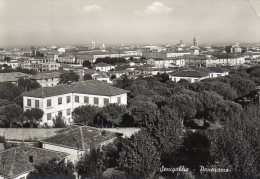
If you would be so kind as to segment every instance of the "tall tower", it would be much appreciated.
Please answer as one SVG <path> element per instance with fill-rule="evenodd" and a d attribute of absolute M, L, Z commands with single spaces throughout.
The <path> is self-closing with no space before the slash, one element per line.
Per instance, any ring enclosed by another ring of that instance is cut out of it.
<path fill-rule="evenodd" d="M 198 41 L 196 35 L 195 35 L 193 39 L 193 46 L 198 47 Z"/>
<path fill-rule="evenodd" d="M 95 42 L 93 40 L 90 45 L 92 50 L 93 49 L 95 48 Z"/>

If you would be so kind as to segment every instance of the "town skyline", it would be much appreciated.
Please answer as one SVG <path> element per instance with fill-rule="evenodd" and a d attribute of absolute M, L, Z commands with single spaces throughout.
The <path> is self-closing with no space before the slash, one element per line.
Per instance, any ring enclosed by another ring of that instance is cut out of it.
<path fill-rule="evenodd" d="M 0 6 L 3 10 L 0 14 L 0 46 L 4 48 L 13 47 L 52 45 L 85 45 L 92 41 L 99 43 L 138 44 L 143 43 L 150 44 L 161 43 L 159 44 L 178 43 L 180 39 L 187 43 L 191 42 L 192 37 L 197 35 L 200 42 L 212 44 L 213 43 L 259 43 L 260 37 L 260 20 L 259 16 L 260 12 L 260 1 L 256 0 L 220 1 L 207 1 L 203 0 L 199 1 L 188 0 L 180 1 L 176 0 L 172 1 L 165 0 L 159 1 L 150 0 L 142 1 L 131 1 L 127 0 L 123 1 L 112 0 L 108 2 L 100 0 L 95 1 L 91 0 L 84 1 L 78 0 L 74 1 L 60 0 L 54 2 L 38 0 L 38 1 L 25 0 L 21 2 L 14 0 L 9 1 L 1 0 Z"/>

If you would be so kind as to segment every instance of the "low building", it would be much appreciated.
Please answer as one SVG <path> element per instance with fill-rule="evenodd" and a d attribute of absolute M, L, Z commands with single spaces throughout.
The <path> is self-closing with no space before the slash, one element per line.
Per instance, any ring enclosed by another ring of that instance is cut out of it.
<path fill-rule="evenodd" d="M 72 63 L 76 63 L 76 59 L 75 56 L 71 55 L 59 55 L 57 61 L 57 62 L 62 63 L 67 63 L 71 64 Z"/>
<path fill-rule="evenodd" d="M 96 71 L 100 71 L 107 72 L 113 70 L 111 69 L 115 69 L 115 66 L 113 65 L 101 62 L 102 63 L 98 63 L 94 65 L 93 66 Z"/>
<path fill-rule="evenodd" d="M 18 72 L 11 72 L 7 73 L 0 73 L 0 82 L 10 82 L 8 83 L 18 84 L 18 80 L 21 78 L 23 78 L 24 79 L 29 77 L 30 75 L 24 73 Z"/>
<path fill-rule="evenodd" d="M 229 75 L 229 70 L 223 68 L 217 67 L 209 67 L 207 68 L 210 72 L 209 73 L 209 77 L 211 78 L 215 78 L 224 76 Z"/>
<path fill-rule="evenodd" d="M 91 105 L 95 106 L 102 107 L 110 103 L 116 103 L 120 105 L 127 105 L 127 91 L 122 89 L 116 88 L 106 83 L 94 80 L 86 80 L 88 81 L 74 83 L 70 85 L 60 85 L 52 87 L 46 87 L 35 89 L 23 94 L 23 105 L 24 111 L 28 109 L 34 108 L 38 108 L 44 111 L 41 124 L 47 123 L 48 125 L 52 125 L 53 123 L 52 119 L 56 116 L 61 116 L 68 123 L 73 123 L 71 118 L 73 110 L 78 107 L 84 105 Z"/>
<path fill-rule="evenodd" d="M 108 83 L 112 83 L 112 81 L 109 76 L 105 73 L 96 73 L 92 75 L 92 78 L 96 80 L 101 81 Z"/>
<path fill-rule="evenodd" d="M 1 159 L 0 168 L 0 179 L 26 179 L 29 174 L 33 171 L 35 170 L 35 165 L 43 163 L 47 163 L 51 160 L 53 159 L 57 159 L 61 160 L 66 158 L 69 154 L 57 151 L 54 151 L 46 149 L 38 148 L 30 146 L 22 145 L 23 146 L 15 147 L 11 148 L 0 152 L 0 161 Z"/>
<path fill-rule="evenodd" d="M 48 73 L 39 73 L 36 75 L 31 76 L 30 79 L 38 82 L 42 87 L 55 86 L 59 84 L 60 78 L 61 73 L 59 72 L 52 72 Z"/>
<path fill-rule="evenodd" d="M 154 66 L 156 68 L 165 68 L 169 67 L 172 62 L 173 64 L 173 60 L 171 59 L 155 58 L 151 58 L 147 60 L 147 64 L 150 65 Z"/>
<path fill-rule="evenodd" d="M 169 78 L 173 81 L 178 82 L 183 79 L 184 80 L 186 80 L 190 82 L 191 83 L 198 82 L 205 79 L 209 78 L 209 73 L 203 71 L 193 70 L 182 70 L 180 71 L 176 71 L 169 74 Z"/>
<path fill-rule="evenodd" d="M 177 82 L 181 80 L 182 79 L 186 80 L 192 83 L 201 81 L 202 80 L 209 78 L 215 78 L 224 76 L 229 75 L 229 71 L 223 68 L 217 67 L 187 67 L 189 68 L 180 69 L 169 74 L 169 78 L 173 81 Z"/>
<path fill-rule="evenodd" d="M 73 162 L 75 163 L 79 158 L 83 156 L 85 152 L 90 152 L 90 149 L 100 148 L 105 145 L 115 140 L 117 136 L 117 133 L 103 130 L 96 128 L 88 126 L 73 126 L 73 127 L 66 129 L 62 132 L 56 135 L 46 139 L 45 138 L 42 142 L 44 150 L 45 149 L 62 152 L 69 154 L 68 159 Z"/>
<path fill-rule="evenodd" d="M 36 58 L 38 59 L 30 58 L 23 58 L 25 59 L 20 59 L 20 67 L 25 69 L 34 70 L 40 72 L 55 70 L 58 70 L 60 66 L 60 63 L 56 63 L 55 60 L 47 58 Z"/>

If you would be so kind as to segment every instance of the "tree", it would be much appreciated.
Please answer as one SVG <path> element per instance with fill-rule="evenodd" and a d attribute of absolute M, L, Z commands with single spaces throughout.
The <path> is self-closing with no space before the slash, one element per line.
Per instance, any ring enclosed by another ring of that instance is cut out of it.
<path fill-rule="evenodd" d="M 134 119 L 136 123 L 137 123 L 142 126 L 145 125 L 145 121 L 147 121 L 151 118 L 155 116 L 158 111 L 157 105 L 151 102 L 147 101 L 137 101 L 132 104 L 130 108 L 130 112 Z"/>
<path fill-rule="evenodd" d="M 86 106 L 82 106 L 75 108 L 73 112 L 72 113 L 72 117 L 75 123 L 77 123 L 87 125 L 93 125 L 95 119 L 97 114 L 100 112 L 100 108 L 99 108 L 95 106 L 91 106 L 85 105 Z"/>
<path fill-rule="evenodd" d="M 168 103 L 170 107 L 176 109 L 177 113 L 183 117 L 186 118 L 193 118 L 197 112 L 196 107 L 195 99 L 194 99 L 190 96 L 186 94 L 174 94 L 168 101 Z"/>
<path fill-rule="evenodd" d="M 101 111 L 102 116 L 109 122 L 113 124 L 115 124 L 119 125 L 122 121 L 122 119 L 123 115 L 127 113 L 127 111 L 126 106 L 124 106 L 116 104 L 112 103 L 114 104 L 109 104 L 104 107 L 103 108 Z"/>
<path fill-rule="evenodd" d="M 223 97 L 216 93 L 217 92 L 211 91 L 204 91 L 198 94 L 198 98 L 201 102 L 204 108 L 204 110 L 210 109 L 215 107 L 218 102 L 223 100 Z"/>
<path fill-rule="evenodd" d="M 25 91 L 29 91 L 34 89 L 39 88 L 41 87 L 39 83 L 37 81 L 33 81 L 29 79 L 27 79 L 19 78 L 18 81 L 18 86 L 25 90 Z"/>
<path fill-rule="evenodd" d="M 206 116 L 206 119 L 212 122 L 220 123 L 221 124 L 226 124 L 224 123 L 228 120 L 231 120 L 234 115 L 236 114 L 240 115 L 243 110 L 242 106 L 239 104 L 232 101 L 226 100 L 222 101 L 219 101 L 214 108 L 211 109 Z"/>
<path fill-rule="evenodd" d="M 172 158 L 172 162 L 176 164 L 182 163 L 183 165 L 187 167 L 191 170 L 195 170 L 197 175 L 199 172 L 201 164 L 203 166 L 207 166 L 210 160 L 210 151 L 209 153 L 210 147 L 210 140 L 207 135 L 208 134 L 204 131 L 197 131 L 193 132 L 191 131 L 187 131 L 183 139 L 183 142 L 180 147 L 177 151 L 175 156 Z"/>
<path fill-rule="evenodd" d="M 232 86 L 228 83 L 225 83 L 220 81 L 214 80 L 216 81 L 212 81 L 206 82 L 207 86 L 206 89 L 207 91 L 211 90 L 214 91 L 220 95 L 225 99 L 223 100 L 233 100 L 237 98 L 237 93 L 235 89 L 231 87 Z"/>
<path fill-rule="evenodd" d="M 89 153 L 85 153 L 79 160 L 76 164 L 76 169 L 79 174 L 83 176 L 94 178 L 100 178 L 104 171 L 108 168 L 114 168 L 118 166 L 119 152 L 118 147 L 119 149 L 119 144 L 118 140 L 115 140 L 115 141 L 104 146 L 100 149 L 100 148 L 95 149 L 91 149 Z"/>
<path fill-rule="evenodd" d="M 92 80 L 92 76 L 89 74 L 85 74 L 83 78 L 84 81 L 88 80 Z"/>
<path fill-rule="evenodd" d="M 22 93 L 22 89 L 19 87 L 11 83 L 0 83 L 0 98 L 2 99 L 6 99 L 10 101 L 11 101 L 17 97 Z"/>
<path fill-rule="evenodd" d="M 92 178 L 101 178 L 102 174 L 107 168 L 106 162 L 105 153 L 106 152 L 102 151 L 98 148 L 99 149 L 91 149 L 90 153 L 85 153 L 83 157 L 80 158 L 76 165 L 77 172 L 81 175 L 83 175 Z"/>
<path fill-rule="evenodd" d="M 115 74 L 113 74 L 110 76 L 110 80 L 113 80 L 117 78 Z"/>
<path fill-rule="evenodd" d="M 28 122 L 29 123 L 31 128 L 32 128 L 34 124 L 38 124 L 41 120 L 42 117 L 44 113 L 41 109 L 35 108 L 30 108 L 32 109 L 27 109 L 24 113 L 25 118 L 26 116 L 26 122 Z"/>
<path fill-rule="evenodd" d="M 259 138 L 260 130 L 260 110 L 259 106 L 251 106 L 246 108 L 241 115 L 235 113 L 231 118 L 231 120 L 227 120 L 226 124 L 220 129 L 215 131 L 211 139 L 212 143 L 210 148 L 211 156 L 214 162 L 212 164 L 213 167 L 228 168 L 230 172 L 223 175 L 217 175 L 213 177 L 218 178 L 235 178 L 260 178 L 260 142 Z"/>
<path fill-rule="evenodd" d="M 82 66 L 85 67 L 89 68 L 90 70 L 91 66 L 91 62 L 89 60 L 85 60 L 85 62 L 84 60 Z"/>
<path fill-rule="evenodd" d="M 147 129 L 154 138 L 157 139 L 158 143 L 158 150 L 161 151 L 162 156 L 167 157 L 172 154 L 174 154 L 179 147 L 182 142 L 183 138 L 183 119 L 179 117 L 179 116 L 176 111 L 168 107 L 163 107 L 160 111 L 158 115 L 157 119 L 151 127 L 150 129 Z"/>
<path fill-rule="evenodd" d="M 65 121 L 62 117 L 58 115 L 59 116 L 56 116 L 53 120 L 53 126 L 51 127 L 56 128 L 63 128 L 67 127 L 67 125 Z"/>
<path fill-rule="evenodd" d="M 255 90 L 256 89 L 256 85 L 255 82 L 249 79 L 241 78 L 233 78 L 231 82 L 231 86 L 235 89 L 236 89 L 238 96 L 239 97 L 243 96 Z"/>
<path fill-rule="evenodd" d="M 31 172 L 29 176 L 27 177 L 32 179 L 35 178 L 54 178 L 52 179 L 59 178 L 66 178 L 70 179 L 75 178 L 74 173 L 74 167 L 73 163 L 69 161 L 65 162 L 64 160 L 53 159 L 49 161 L 50 162 L 36 164 L 34 165 L 35 169 L 33 172 Z"/>
<path fill-rule="evenodd" d="M 79 80 L 79 75 L 73 71 L 71 70 L 68 72 L 63 72 L 60 76 L 60 82 L 58 83 L 64 84 L 68 84 L 70 82 L 75 82 Z"/>
<path fill-rule="evenodd" d="M 16 104 L 12 103 L 10 104 L 5 105 L 0 108 L 0 119 L 2 124 L 9 124 L 9 126 L 11 129 L 14 123 L 21 125 L 19 126 L 22 126 L 22 119 L 23 111 L 22 107 Z"/>
<path fill-rule="evenodd" d="M 142 130 L 130 138 L 126 138 L 121 140 L 122 146 L 122 150 L 119 155 L 119 165 L 122 170 L 126 172 L 127 172 L 128 176 L 131 176 L 139 178 L 152 178 L 156 173 L 160 165 L 160 155 L 155 145 L 154 144 L 154 138 L 150 137 L 149 133 L 144 130 Z"/>

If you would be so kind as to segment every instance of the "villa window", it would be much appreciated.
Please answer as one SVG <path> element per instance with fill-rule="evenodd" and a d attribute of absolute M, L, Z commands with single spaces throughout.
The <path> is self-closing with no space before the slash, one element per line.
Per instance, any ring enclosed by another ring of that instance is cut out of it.
<path fill-rule="evenodd" d="M 48 99 L 47 102 L 47 107 L 53 106 L 52 105 L 51 99 Z"/>
<path fill-rule="evenodd" d="M 75 96 L 75 102 L 78 102 L 79 104 L 79 96 Z"/>
<path fill-rule="evenodd" d="M 58 111 L 58 117 L 62 117 L 62 111 Z"/>
<path fill-rule="evenodd" d="M 47 120 L 51 120 L 52 118 L 52 114 L 51 113 L 47 113 Z"/>
<path fill-rule="evenodd" d="M 110 104 L 109 103 L 109 99 L 105 98 L 104 99 L 104 105 Z"/>
<path fill-rule="evenodd" d="M 99 104 L 99 98 L 95 97 L 94 98 L 94 104 L 97 105 Z"/>
<path fill-rule="evenodd" d="M 27 106 L 31 106 L 31 99 L 27 99 Z"/>
<path fill-rule="evenodd" d="M 70 115 L 71 115 L 71 109 L 69 109 L 71 108 L 67 109 L 67 116 Z"/>
<path fill-rule="evenodd" d="M 67 103 L 70 103 L 70 98 L 71 100 L 70 96 L 67 96 Z"/>
<path fill-rule="evenodd" d="M 59 97 L 58 99 L 58 103 L 59 105 L 62 104 L 62 97 Z"/>
<path fill-rule="evenodd" d="M 121 104 L 121 97 L 117 97 L 117 104 Z"/>
<path fill-rule="evenodd" d="M 89 104 L 89 97 L 85 96 L 84 97 L 84 103 Z"/>
<path fill-rule="evenodd" d="M 39 100 L 35 100 L 35 108 L 39 108 Z"/>

